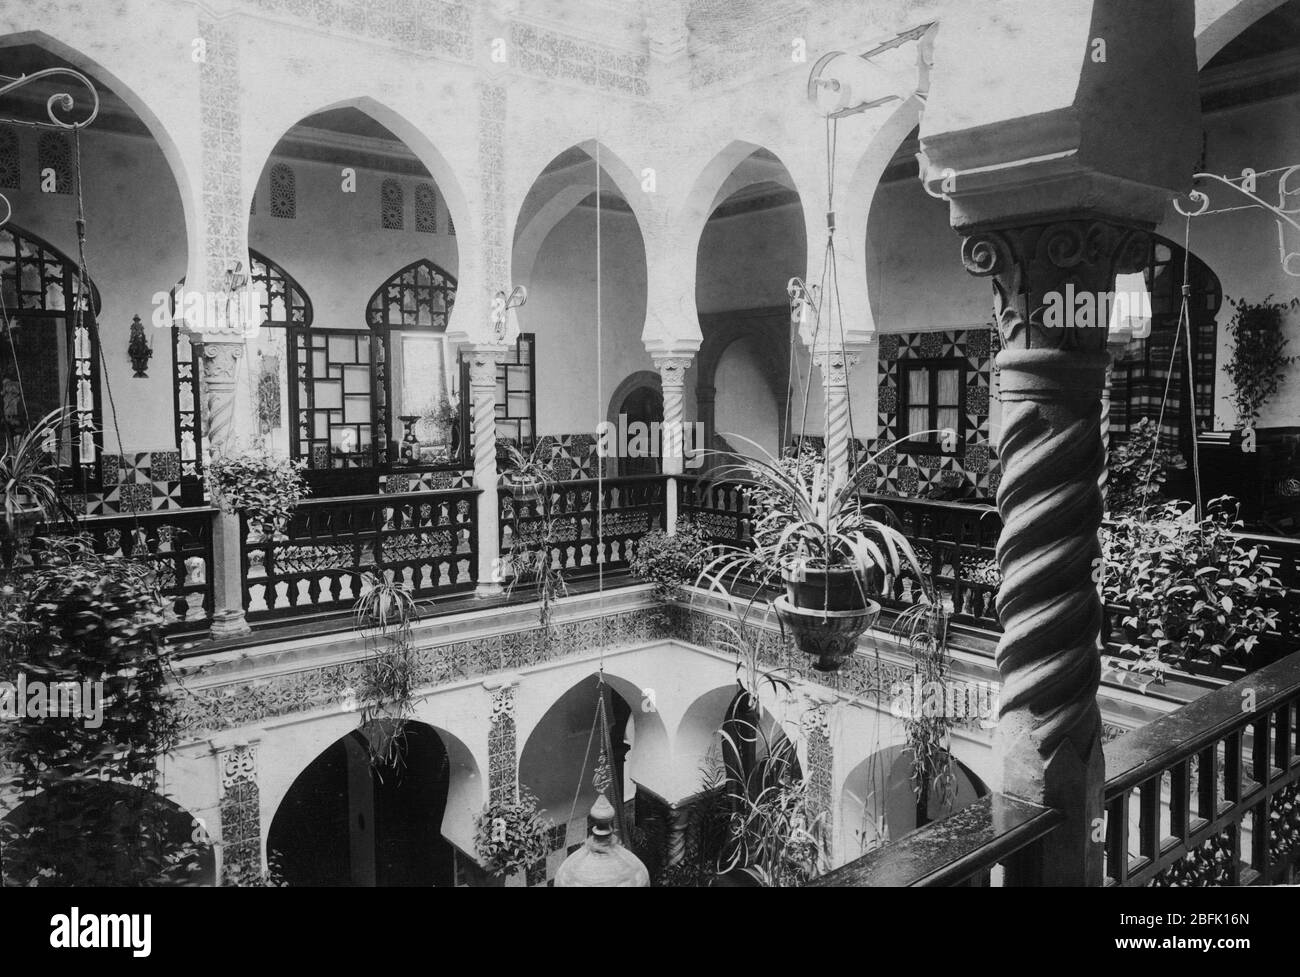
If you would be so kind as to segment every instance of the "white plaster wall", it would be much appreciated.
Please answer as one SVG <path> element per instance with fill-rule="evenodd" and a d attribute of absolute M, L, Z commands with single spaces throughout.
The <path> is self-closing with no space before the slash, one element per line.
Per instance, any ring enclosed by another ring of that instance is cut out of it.
<path fill-rule="evenodd" d="M 606 417 L 609 401 L 617 385 L 632 372 L 656 369 L 640 338 L 646 310 L 646 260 L 639 227 L 631 214 L 604 210 L 601 222 L 601 375 L 597 377 L 596 270 L 596 221 L 594 208 L 580 207 L 571 212 L 557 224 L 540 249 L 528 286 L 528 301 L 518 314 L 520 328 L 537 336 L 537 422 L 539 435 L 593 431 Z"/>
<path fill-rule="evenodd" d="M 723 437 L 736 433 L 757 443 L 773 454 L 779 454 L 778 442 L 780 414 L 785 405 L 777 403 L 761 362 L 764 356 L 779 356 L 780 352 L 765 348 L 756 337 L 744 337 L 729 345 L 720 359 L 715 376 L 716 397 L 715 404 L 716 431 Z M 741 451 L 753 451 L 752 447 L 743 441 L 729 439 L 733 447 Z"/>

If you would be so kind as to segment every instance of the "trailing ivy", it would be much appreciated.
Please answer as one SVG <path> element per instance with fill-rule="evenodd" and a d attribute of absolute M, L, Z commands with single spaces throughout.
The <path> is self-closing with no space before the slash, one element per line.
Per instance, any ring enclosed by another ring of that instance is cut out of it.
<path fill-rule="evenodd" d="M 1226 330 L 1232 340 L 1232 352 L 1225 369 L 1234 387 L 1233 401 L 1241 427 L 1254 427 L 1263 407 L 1286 379 L 1286 367 L 1295 362 L 1297 357 L 1284 355 L 1288 343 L 1282 328 L 1288 312 L 1300 306 L 1300 296 L 1285 302 L 1273 302 L 1271 293 L 1260 303 L 1252 304 L 1243 299 L 1232 302 L 1234 315 Z"/>

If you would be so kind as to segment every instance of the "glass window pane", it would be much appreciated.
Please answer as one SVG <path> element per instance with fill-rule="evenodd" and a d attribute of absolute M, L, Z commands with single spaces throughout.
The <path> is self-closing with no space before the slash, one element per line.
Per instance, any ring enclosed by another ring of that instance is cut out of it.
<path fill-rule="evenodd" d="M 908 372 L 908 405 L 925 405 L 929 403 L 929 371 L 924 369 L 916 369 Z"/>
<path fill-rule="evenodd" d="M 929 436 L 916 436 L 921 432 L 928 430 L 928 410 L 924 408 L 913 408 L 908 409 L 908 431 L 913 440 L 923 441 L 930 440 Z"/>
<path fill-rule="evenodd" d="M 954 408 L 944 408 L 937 411 L 938 428 L 942 431 L 956 431 L 958 426 L 958 410 Z"/>
<path fill-rule="evenodd" d="M 938 372 L 938 381 L 937 404 L 945 406 L 957 406 L 960 402 L 958 383 L 959 383 L 959 373 L 957 369 L 943 369 Z"/>

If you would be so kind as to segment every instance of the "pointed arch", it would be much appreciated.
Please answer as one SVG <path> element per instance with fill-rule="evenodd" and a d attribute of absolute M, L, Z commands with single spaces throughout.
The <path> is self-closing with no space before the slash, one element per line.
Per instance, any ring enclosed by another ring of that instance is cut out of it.
<path fill-rule="evenodd" d="M 456 278 L 430 260 L 422 258 L 408 264 L 389 277 L 372 295 L 367 304 L 366 322 L 374 330 L 388 328 L 425 329 L 445 333 L 454 303 L 457 286 Z"/>
<path fill-rule="evenodd" d="M 73 478 L 79 492 L 98 487 L 102 441 L 96 442 L 95 432 L 102 430 L 99 341 L 95 321 L 100 309 L 100 295 L 93 282 L 80 280 L 77 262 L 38 236 L 9 223 L 0 228 L 0 304 L 9 341 L 0 346 L 0 390 L 2 394 L 4 430 L 9 437 L 25 432 L 34 421 L 61 405 L 75 408 L 71 423 L 61 441 L 58 462 Z"/>

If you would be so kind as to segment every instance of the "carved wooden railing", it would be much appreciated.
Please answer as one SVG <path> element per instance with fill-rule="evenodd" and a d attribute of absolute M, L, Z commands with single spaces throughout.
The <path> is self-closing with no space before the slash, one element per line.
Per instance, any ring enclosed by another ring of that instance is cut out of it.
<path fill-rule="evenodd" d="M 1147 886 L 1249 885 L 1300 882 L 1300 656 L 1293 653 L 1106 745 L 1106 880 L 1108 885 Z"/>
<path fill-rule="evenodd" d="M 953 621 L 1000 631 L 994 603 L 999 581 L 995 550 L 1002 523 L 994 509 L 966 504 L 863 494 L 863 502 L 885 506 L 893 512 L 916 551 L 922 569 L 930 578 L 936 591 L 948 607 Z M 749 545 L 752 519 L 747 502 L 746 487 L 682 476 L 679 480 L 679 512 L 699 524 L 712 543 L 740 546 Z M 917 602 L 920 592 L 913 575 L 901 575 L 891 580 L 880 602 L 898 610 Z"/>
<path fill-rule="evenodd" d="M 1194 887 L 1295 883 L 1300 881 L 1300 654 L 1293 654 L 1106 744 L 1105 885 Z M 993 866 L 1016 861 L 1014 878 L 1032 884 L 1042 839 L 1063 820 L 1063 814 L 992 794 L 947 817 L 924 826 L 810 883 L 825 886 L 913 885 L 986 885 Z"/>
<path fill-rule="evenodd" d="M 204 507 L 85 517 L 74 523 L 38 526 L 30 538 L 5 543 L 0 559 L 5 569 L 19 574 L 42 565 L 45 541 L 51 537 L 81 535 L 89 540 L 94 552 L 135 560 L 148 566 L 164 599 L 169 631 L 189 630 L 205 626 L 213 612 L 213 560 L 212 531 L 213 509 Z"/>
<path fill-rule="evenodd" d="M 962 503 L 903 498 L 894 496 L 862 495 L 863 501 L 884 506 L 894 513 L 917 555 L 922 571 L 928 574 L 937 594 L 947 607 L 953 622 L 977 625 L 992 630 L 1001 630 L 994 603 L 1000 582 L 995 547 L 1002 529 L 1002 521 L 995 508 Z M 885 603 L 899 608 L 916 602 L 915 581 L 909 574 L 892 578 Z"/>
<path fill-rule="evenodd" d="M 1059 812 L 999 794 L 990 794 L 940 820 L 928 824 L 809 883 L 813 886 L 832 887 L 981 887 L 990 885 L 992 871 L 999 865 L 1015 865 L 1017 879 L 1032 880 L 1041 857 L 1041 841 L 1065 819 Z"/>
<path fill-rule="evenodd" d="M 456 594 L 472 589 L 477 581 L 476 490 L 454 490 L 311 499 L 301 503 L 281 530 L 271 534 L 241 518 L 241 557 L 244 582 L 244 606 L 250 620 L 315 611 L 347 609 L 366 590 L 364 575 L 377 572 L 405 585 L 418 598 Z"/>
<path fill-rule="evenodd" d="M 500 489 L 500 551 L 505 560 L 517 540 L 532 553 L 542 544 L 548 520 L 552 526 L 551 561 L 570 578 L 598 575 L 602 566 L 605 573 L 626 569 L 638 540 L 651 530 L 665 525 L 665 477 L 661 475 L 559 481 L 548 491 L 525 490 L 504 485 Z"/>

